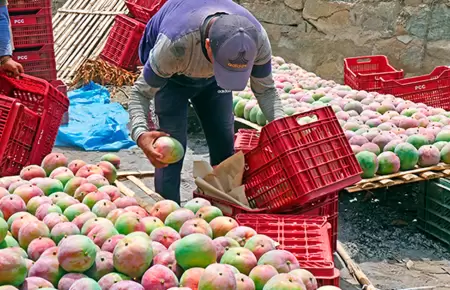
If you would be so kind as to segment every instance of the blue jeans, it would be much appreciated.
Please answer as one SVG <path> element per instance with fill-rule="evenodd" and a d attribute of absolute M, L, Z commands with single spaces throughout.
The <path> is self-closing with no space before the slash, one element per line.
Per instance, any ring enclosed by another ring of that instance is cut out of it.
<path fill-rule="evenodd" d="M 220 88 L 214 80 L 202 86 L 188 86 L 176 81 L 176 79 L 172 79 L 155 95 L 155 113 L 158 118 L 160 130 L 167 133 L 181 143 L 186 151 L 187 137 L 187 121 L 189 101 L 190 100 L 200 120 L 206 139 L 210 154 L 210 162 L 212 166 L 220 164 L 221 162 L 234 154 L 234 121 L 232 101 L 232 93 L 224 91 Z M 155 174 L 155 190 L 165 198 L 180 203 L 180 186 L 183 160 L 162 169 L 156 169 Z"/>

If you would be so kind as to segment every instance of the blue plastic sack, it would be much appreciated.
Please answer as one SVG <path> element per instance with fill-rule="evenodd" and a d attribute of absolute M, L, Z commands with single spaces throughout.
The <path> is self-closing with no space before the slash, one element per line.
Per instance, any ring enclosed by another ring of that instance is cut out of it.
<path fill-rule="evenodd" d="M 69 92 L 68 95 L 70 101 L 69 112 L 69 120 L 68 124 L 60 126 L 56 141 L 54 146 L 74 147 L 78 147 L 87 151 L 117 151 L 130 148 L 136 145 L 130 138 L 127 126 L 129 119 L 128 113 L 119 103 L 110 103 L 110 96 L 108 90 L 104 87 L 92 82 L 87 85 L 74 91 Z"/>

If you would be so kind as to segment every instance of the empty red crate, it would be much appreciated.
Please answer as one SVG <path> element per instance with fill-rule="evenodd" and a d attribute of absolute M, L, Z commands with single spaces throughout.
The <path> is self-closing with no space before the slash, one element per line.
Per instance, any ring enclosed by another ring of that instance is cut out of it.
<path fill-rule="evenodd" d="M 19 100 L 5 96 L 0 95 L 0 176 L 6 176 L 17 175 L 23 167 L 29 164 L 35 139 L 40 121 L 40 117 L 31 110 L 22 105 Z"/>
<path fill-rule="evenodd" d="M 51 152 L 64 114 L 68 110 L 69 102 L 68 98 L 62 93 L 48 83 L 47 81 L 30 76 L 24 74 L 20 79 L 10 78 L 3 74 L 0 77 L 0 93 L 18 99 L 23 104 L 34 112 L 40 115 L 42 119 L 39 128 L 38 133 L 33 146 L 33 150 L 30 163 L 35 164 L 40 164 L 44 157 Z"/>
<path fill-rule="evenodd" d="M 44 8 L 51 8 L 52 6 L 52 1 L 50 0 L 9 0 L 8 3 L 8 10 L 10 13 L 13 12 L 21 12 L 25 11 L 36 10 Z"/>
<path fill-rule="evenodd" d="M 239 129 L 237 133 L 235 134 L 235 138 L 234 147 L 235 151 L 241 151 L 244 153 L 246 153 L 250 151 L 255 148 L 258 144 L 259 140 L 259 133 L 257 130 L 249 129 Z"/>
<path fill-rule="evenodd" d="M 51 8 L 42 8 L 42 9 L 25 13 L 22 12 L 18 13 L 11 13 L 10 16 L 14 46 L 16 48 L 27 48 L 46 45 L 47 44 L 53 43 L 53 38 L 52 17 Z"/>
<path fill-rule="evenodd" d="M 397 70 L 389 64 L 387 57 L 382 55 L 376 55 L 374 56 L 366 56 L 347 58 L 344 61 L 344 83 L 352 88 L 357 90 L 378 91 L 381 87 L 381 76 L 385 79 L 396 79 L 403 78 L 404 74 L 403 70 Z"/>
<path fill-rule="evenodd" d="M 55 56 L 53 44 L 49 44 L 38 48 L 28 49 L 18 49 L 14 51 L 13 56 L 14 59 L 23 65 L 25 72 L 30 75 L 47 80 L 48 81 L 53 81 L 57 79 L 57 75 L 56 66 Z"/>
<path fill-rule="evenodd" d="M 429 106 L 450 110 L 450 67 L 444 66 L 438 66 L 430 74 L 414 77 L 395 80 L 391 80 L 382 78 L 382 88 L 380 92 L 386 94 L 391 94 L 397 97 L 417 103 L 423 103 Z"/>
<path fill-rule="evenodd" d="M 295 214 L 313 216 L 322 216 L 326 217 L 331 226 L 330 230 L 331 246 L 333 252 L 336 251 L 338 233 L 339 195 L 337 191 L 326 196 L 316 200 L 308 204 L 301 206 L 290 212 L 286 212 L 283 214 Z M 267 208 L 261 209 L 249 209 L 218 198 L 205 195 L 198 189 L 193 194 L 194 198 L 203 198 L 209 201 L 214 206 L 220 208 L 223 214 L 231 217 L 235 217 L 239 214 L 261 214 L 270 212 Z"/>
<path fill-rule="evenodd" d="M 251 227 L 259 234 L 266 235 L 276 241 L 281 245 L 277 248 L 291 252 L 298 260 L 302 268 L 308 270 L 320 280 L 321 286 L 328 285 L 332 285 L 339 286 L 339 276 L 339 272 L 334 266 L 334 260 L 330 245 L 329 231 L 330 225 L 324 217 L 320 217 L 296 215 L 241 214 L 235 217 L 239 225 Z"/>
<path fill-rule="evenodd" d="M 245 154 L 245 163 L 244 180 L 246 195 L 252 208 L 265 208 L 280 212 L 292 209 L 310 202 L 330 193 L 338 191 L 361 180 L 361 169 L 331 107 L 323 107 L 296 115 L 273 121 L 262 128 L 259 143 L 256 148 Z"/>
<path fill-rule="evenodd" d="M 144 23 L 147 23 L 160 9 L 164 5 L 167 0 L 126 0 L 125 2 L 128 9 L 133 16 L 138 20 Z"/>
<path fill-rule="evenodd" d="M 136 65 L 139 58 L 138 53 L 139 44 L 142 37 L 145 25 L 131 18 L 124 15 L 117 15 L 115 19 L 115 23 L 110 33 L 104 48 L 100 55 L 100 58 L 122 68 L 133 71 L 136 70 L 137 65 Z"/>

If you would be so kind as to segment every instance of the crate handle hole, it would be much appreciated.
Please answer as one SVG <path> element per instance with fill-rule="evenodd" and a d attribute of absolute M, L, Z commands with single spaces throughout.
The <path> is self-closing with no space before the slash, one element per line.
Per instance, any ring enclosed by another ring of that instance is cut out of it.
<path fill-rule="evenodd" d="M 314 114 L 312 115 L 303 116 L 296 118 L 297 123 L 302 126 L 303 125 L 310 124 L 318 121 L 319 119 L 317 115 Z"/>
<path fill-rule="evenodd" d="M 369 58 L 361 58 L 363 59 L 358 59 L 357 61 L 359 64 L 364 63 L 370 63 L 371 61 L 371 59 Z"/>

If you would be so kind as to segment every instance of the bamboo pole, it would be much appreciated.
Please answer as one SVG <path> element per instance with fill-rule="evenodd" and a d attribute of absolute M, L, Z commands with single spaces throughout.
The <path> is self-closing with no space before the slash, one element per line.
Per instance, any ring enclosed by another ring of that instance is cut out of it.
<path fill-rule="evenodd" d="M 109 31 L 114 21 L 114 17 L 106 17 L 102 16 L 103 21 L 97 26 L 97 28 L 91 37 L 91 42 L 90 46 L 82 48 L 81 52 L 81 57 L 74 60 L 72 66 L 69 71 L 67 77 L 72 78 L 75 74 L 84 61 L 86 59 L 90 57 L 98 44 L 102 42 L 102 38 L 106 39 L 108 37 Z M 113 9 L 122 9 L 125 7 L 123 3 L 119 1 Z"/>
<path fill-rule="evenodd" d="M 57 61 L 58 66 L 57 67 L 59 75 L 65 62 L 64 57 L 67 52 L 68 43 L 73 37 L 74 30 L 82 30 L 86 19 L 90 17 L 85 15 L 65 14 L 64 21 L 59 26 L 55 27 L 55 36 L 57 47 L 55 54 Z M 74 8 L 88 9 L 90 4 L 90 8 L 96 8 L 96 6 L 92 6 L 92 1 L 85 2 L 85 6 L 77 5 Z"/>
<path fill-rule="evenodd" d="M 339 241 L 337 241 L 337 252 L 344 262 L 349 272 L 360 284 L 365 290 L 376 290 L 376 289 L 372 284 L 365 274 L 362 271 L 358 265 L 352 260 Z"/>
<path fill-rule="evenodd" d="M 95 15 L 99 15 L 114 16 L 119 14 L 123 14 L 122 12 L 108 11 L 93 11 L 74 9 L 59 9 L 59 12 L 69 14 L 82 14 Z"/>
<path fill-rule="evenodd" d="M 87 2 L 80 1 L 74 0 L 68 0 L 61 9 L 75 9 L 79 7 L 81 6 L 79 5 L 86 5 L 89 3 Z M 53 18 L 53 26 L 55 26 L 59 24 L 65 17 L 66 15 L 62 13 L 58 13 L 59 9 L 56 14 Z"/>
<path fill-rule="evenodd" d="M 127 13 L 127 9 L 124 1 L 98 0 L 78 1 L 80 0 L 69 0 L 58 12 L 54 19 L 55 51 L 55 55 L 57 60 L 58 78 L 70 81 L 84 61 L 88 58 L 98 55 L 100 52 L 99 46 L 103 47 L 113 23 L 115 15 Z"/>

